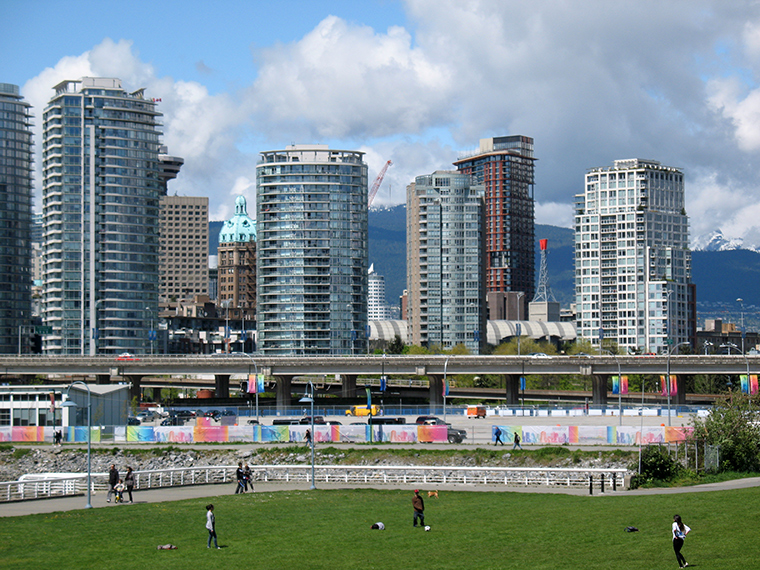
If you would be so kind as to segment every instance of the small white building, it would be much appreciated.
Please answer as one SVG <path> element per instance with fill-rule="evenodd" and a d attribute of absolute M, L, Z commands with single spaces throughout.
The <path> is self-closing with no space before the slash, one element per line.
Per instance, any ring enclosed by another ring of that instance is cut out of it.
<path fill-rule="evenodd" d="M 62 427 L 87 425 L 87 407 L 88 391 L 80 384 L 57 384 L 49 385 L 0 386 L 0 426 L 58 426 Z M 125 425 L 129 407 L 130 384 L 89 384 L 92 411 L 92 425 Z M 77 404 L 77 408 L 62 408 L 61 403 L 70 385 L 69 399 Z"/>

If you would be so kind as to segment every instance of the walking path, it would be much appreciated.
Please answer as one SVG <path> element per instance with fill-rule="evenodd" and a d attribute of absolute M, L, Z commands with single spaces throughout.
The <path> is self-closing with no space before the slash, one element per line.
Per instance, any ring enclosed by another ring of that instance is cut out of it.
<path fill-rule="evenodd" d="M 175 487 L 134 491 L 135 503 L 156 503 L 192 499 L 206 499 L 234 493 L 234 484 L 222 484 Z M 9 517 L 69 511 L 84 509 L 86 502 L 86 496 L 80 496 L 4 503 L 0 509 L 0 517 Z M 626 490 L 600 492 L 598 488 L 594 488 L 594 497 L 628 496 L 641 495 L 688 493 L 741 489 L 760 486 L 760 477 L 755 477 L 687 487 Z M 509 487 L 493 485 L 464 486 L 460 485 L 436 485 L 437 491 L 506 492 L 566 494 L 579 496 L 588 494 L 588 489 L 556 487 Z M 309 483 L 256 483 L 256 493 L 290 490 L 309 491 Z M 93 494 L 91 500 L 93 508 L 131 508 L 129 503 L 120 504 L 106 503 L 105 493 Z M 317 483 L 318 489 L 372 488 L 372 486 L 354 485 L 349 486 L 338 483 Z M 383 485 L 381 489 L 407 489 L 409 485 Z"/>

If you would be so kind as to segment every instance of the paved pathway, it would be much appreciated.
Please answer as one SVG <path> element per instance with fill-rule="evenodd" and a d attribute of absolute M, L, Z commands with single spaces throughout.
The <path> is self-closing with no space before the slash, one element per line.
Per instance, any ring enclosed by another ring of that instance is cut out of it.
<path fill-rule="evenodd" d="M 233 494 L 235 489 L 232 483 L 223 484 L 177 487 L 147 490 L 134 492 L 135 504 L 144 503 L 155 503 L 191 499 L 208 500 L 218 496 Z M 0 517 L 9 517 L 77 510 L 85 508 L 86 496 L 70 497 L 12 502 L 0 504 Z M 594 490 L 594 497 L 630 496 L 641 495 L 688 493 L 740 489 L 760 486 L 760 477 L 686 487 L 624 490 L 600 492 L 597 486 Z M 508 487 L 493 485 L 436 485 L 435 489 L 442 493 L 452 491 L 544 493 L 578 495 L 588 495 L 588 488 L 536 487 Z M 290 490 L 309 490 L 309 483 L 256 483 L 256 493 Z M 131 508 L 129 503 L 122 504 L 106 503 L 106 494 L 103 492 L 92 495 L 92 508 Z M 338 483 L 321 484 L 317 482 L 318 489 L 352 489 L 372 486 L 353 485 L 349 486 Z M 384 485 L 375 488 L 388 489 L 407 489 L 410 485 Z"/>

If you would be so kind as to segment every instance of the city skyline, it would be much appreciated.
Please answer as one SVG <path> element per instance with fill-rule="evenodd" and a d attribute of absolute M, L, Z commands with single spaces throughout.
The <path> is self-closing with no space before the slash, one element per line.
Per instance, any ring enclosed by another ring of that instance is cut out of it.
<path fill-rule="evenodd" d="M 3 53 L 11 55 L 20 44 L 25 46 L 24 58 L 5 56 L 3 81 L 19 85 L 35 116 L 35 211 L 41 211 L 41 113 L 56 83 L 83 77 L 121 77 L 127 90 L 146 88 L 146 96 L 158 99 L 158 111 L 164 114 L 164 144 L 187 161 L 171 190 L 181 196 L 209 196 L 211 220 L 230 218 L 234 196 L 241 194 L 255 204 L 255 168 L 259 153 L 295 142 L 364 151 L 372 180 L 387 159 L 394 162 L 374 203 L 379 206 L 403 203 L 405 187 L 420 173 L 447 168 L 478 139 L 510 132 L 526 132 L 536 139 L 536 223 L 572 226 L 572 201 L 585 170 L 620 157 L 653 158 L 684 169 L 687 189 L 686 209 L 691 219 L 693 241 L 721 228 L 728 238 L 742 237 L 747 245 L 760 245 L 760 198 L 754 193 L 760 179 L 752 160 L 759 149 L 760 6 L 750 2 L 685 1 L 615 4 L 593 1 L 531 5 L 516 2 L 376 1 L 366 2 L 222 2 L 211 15 L 193 2 L 163 2 L 152 5 L 150 19 L 138 5 L 77 0 L 45 2 L 31 19 L 27 4 L 11 1 L 4 6 Z"/>

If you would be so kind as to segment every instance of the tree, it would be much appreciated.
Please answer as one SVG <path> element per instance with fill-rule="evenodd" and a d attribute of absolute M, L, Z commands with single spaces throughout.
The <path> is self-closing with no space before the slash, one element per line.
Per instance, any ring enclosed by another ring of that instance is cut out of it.
<path fill-rule="evenodd" d="M 404 349 L 404 344 L 401 339 L 399 335 L 395 335 L 391 342 L 388 345 L 386 351 L 389 354 L 394 354 L 398 355 L 403 353 Z"/>
<path fill-rule="evenodd" d="M 707 416 L 703 418 L 696 417 L 692 422 L 694 429 L 690 436 L 692 440 L 720 446 L 720 469 L 742 472 L 760 472 L 760 426 L 758 420 L 760 409 L 757 404 L 757 396 L 753 402 L 747 395 L 733 394 L 716 403 Z"/>

